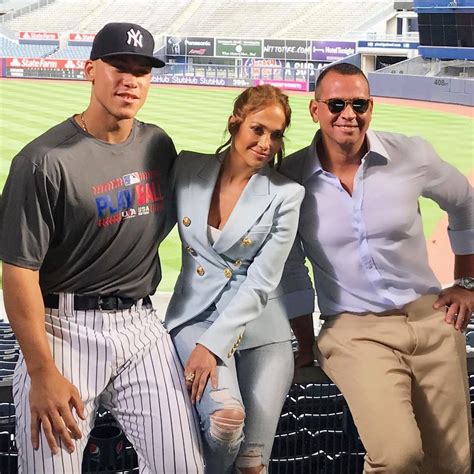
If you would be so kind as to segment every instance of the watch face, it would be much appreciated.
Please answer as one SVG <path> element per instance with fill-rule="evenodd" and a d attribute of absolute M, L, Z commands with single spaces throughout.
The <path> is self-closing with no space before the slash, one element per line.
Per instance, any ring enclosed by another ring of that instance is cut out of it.
<path fill-rule="evenodd" d="M 470 290 L 474 290 L 474 277 L 463 277 L 457 280 L 456 281 L 456 285 L 457 285 L 466 289 Z"/>

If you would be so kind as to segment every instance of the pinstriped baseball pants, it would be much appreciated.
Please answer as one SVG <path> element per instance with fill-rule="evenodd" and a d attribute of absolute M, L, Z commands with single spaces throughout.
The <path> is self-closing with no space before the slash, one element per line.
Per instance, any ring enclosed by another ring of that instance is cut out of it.
<path fill-rule="evenodd" d="M 15 371 L 13 390 L 17 419 L 17 439 L 19 462 L 19 472 L 25 474 L 81 474 L 82 457 L 99 403 L 110 410 L 120 424 L 137 452 L 141 473 L 166 474 L 195 474 L 203 472 L 198 422 L 188 398 L 182 375 L 182 368 L 170 338 L 153 309 L 141 305 L 141 301 L 128 310 L 105 312 L 96 310 L 80 311 L 73 310 L 73 299 L 71 294 L 60 294 L 59 309 L 46 309 L 45 322 L 49 342 L 57 368 L 78 388 L 85 405 L 86 420 L 77 420 L 83 435 L 82 440 L 77 440 L 75 452 L 71 454 L 61 445 L 60 453 L 53 457 L 43 434 L 40 438 L 40 448 L 35 452 L 31 444 L 29 394 L 30 382 L 25 363 L 21 355 Z"/>

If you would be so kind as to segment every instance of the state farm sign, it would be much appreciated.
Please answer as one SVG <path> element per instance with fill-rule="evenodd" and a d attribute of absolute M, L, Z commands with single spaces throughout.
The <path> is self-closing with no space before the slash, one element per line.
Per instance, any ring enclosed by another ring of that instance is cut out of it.
<path fill-rule="evenodd" d="M 40 68 L 63 69 L 83 69 L 85 64 L 85 60 L 74 60 L 39 58 L 6 58 L 6 67 L 11 68 L 11 67 L 16 68 Z"/>

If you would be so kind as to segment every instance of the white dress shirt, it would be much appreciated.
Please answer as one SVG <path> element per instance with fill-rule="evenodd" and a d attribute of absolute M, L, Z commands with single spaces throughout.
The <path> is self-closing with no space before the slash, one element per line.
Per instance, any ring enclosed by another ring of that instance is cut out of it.
<path fill-rule="evenodd" d="M 367 135 L 368 149 L 355 176 L 352 196 L 344 189 L 336 176 L 322 169 L 317 153 L 316 142 L 321 138 L 318 131 L 311 145 L 284 160 L 281 172 L 305 186 L 306 192 L 301 209 L 298 237 L 285 269 L 279 289 L 291 318 L 312 312 L 314 296 L 304 263 L 303 253 L 312 264 L 319 307 L 324 316 L 347 311 L 357 313 L 385 311 L 400 307 L 422 295 L 439 293 L 440 285 L 428 264 L 427 251 L 418 201 L 420 195 L 432 199 L 450 216 L 448 232 L 453 252 L 459 255 L 474 253 L 474 190 L 462 173 L 439 157 L 431 145 L 421 138 L 390 133 L 369 131 Z"/>

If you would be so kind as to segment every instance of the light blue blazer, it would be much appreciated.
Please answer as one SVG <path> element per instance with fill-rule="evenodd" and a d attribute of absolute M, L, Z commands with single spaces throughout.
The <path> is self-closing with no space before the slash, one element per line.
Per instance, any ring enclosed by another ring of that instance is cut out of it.
<path fill-rule="evenodd" d="M 171 330 L 196 317 L 214 303 L 219 314 L 216 320 L 197 342 L 205 346 L 225 363 L 233 356 L 237 348 L 244 349 L 290 339 L 291 333 L 285 310 L 274 291 L 280 281 L 285 262 L 297 232 L 300 206 L 304 196 L 304 188 L 267 166 L 251 177 L 214 245 L 209 244 L 207 230 L 207 221 L 212 196 L 224 154 L 218 156 L 184 151 L 180 153 L 175 166 L 175 193 L 179 234 L 182 242 L 182 267 L 165 318 L 166 327 Z M 261 314 L 266 306 L 265 317 Z"/>

